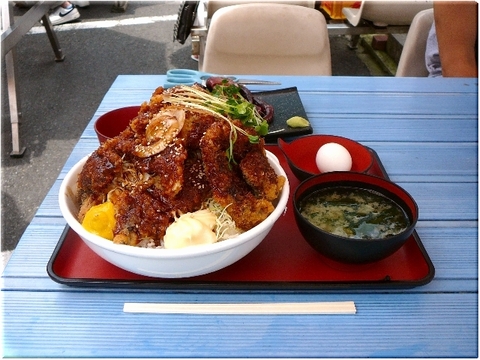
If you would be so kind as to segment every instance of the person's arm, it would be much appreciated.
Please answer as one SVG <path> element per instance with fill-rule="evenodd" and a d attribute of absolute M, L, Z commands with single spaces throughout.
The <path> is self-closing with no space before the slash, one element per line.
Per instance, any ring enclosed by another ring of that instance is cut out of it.
<path fill-rule="evenodd" d="M 442 75 L 445 77 L 478 77 L 478 70 L 476 56 L 477 49 L 476 44 L 478 28 L 478 10 L 476 1 L 448 1 L 446 2 L 440 1 L 434 3 L 434 14 L 436 31 L 438 42 L 440 59 L 442 68 Z"/>

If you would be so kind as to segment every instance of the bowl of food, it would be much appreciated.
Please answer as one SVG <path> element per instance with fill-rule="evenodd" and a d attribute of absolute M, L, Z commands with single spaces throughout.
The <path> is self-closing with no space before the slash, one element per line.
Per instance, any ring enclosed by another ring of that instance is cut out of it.
<path fill-rule="evenodd" d="M 318 174 L 333 171 L 342 171 L 367 172 L 373 164 L 374 159 L 369 149 L 363 145 L 353 140 L 341 136 L 317 134 L 304 136 L 289 142 L 282 139 L 278 139 L 278 145 L 284 154 L 291 169 L 295 176 L 301 181 Z"/>
<path fill-rule="evenodd" d="M 96 133 L 100 143 L 102 143 L 111 138 L 116 136 L 126 129 L 130 121 L 136 117 L 139 111 L 140 106 L 129 106 L 120 108 L 107 112 L 99 117 L 94 124 L 94 129 Z"/>
<path fill-rule="evenodd" d="M 371 263 L 385 258 L 399 250 L 413 233 L 418 217 L 418 207 L 415 201 L 408 192 L 396 184 L 383 178 L 362 173 L 350 172 L 330 172 L 311 177 L 301 183 L 296 189 L 293 196 L 294 212 L 297 224 L 303 236 L 313 249 L 330 259 L 341 263 L 356 264 Z"/>
<path fill-rule="evenodd" d="M 125 270 L 150 277 L 183 278 L 211 273 L 234 263 L 252 251 L 266 236 L 285 210 L 289 195 L 288 179 L 276 156 L 265 149 L 263 139 L 253 136 L 255 130 L 222 115 L 174 102 L 169 96 L 181 91 L 183 98 L 190 89 L 158 88 L 149 102 L 141 106 L 137 115 L 119 135 L 102 143 L 99 148 L 73 166 L 62 182 L 59 192 L 60 209 L 69 226 L 94 252 L 107 261 Z"/>

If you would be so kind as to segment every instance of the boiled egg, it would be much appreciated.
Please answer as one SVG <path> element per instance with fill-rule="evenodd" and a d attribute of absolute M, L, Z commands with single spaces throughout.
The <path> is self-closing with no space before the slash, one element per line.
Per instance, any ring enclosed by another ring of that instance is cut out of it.
<path fill-rule="evenodd" d="M 318 149 L 316 156 L 316 165 L 320 172 L 343 171 L 350 171 L 352 166 L 352 158 L 350 154 L 347 149 L 343 146 L 339 144 L 335 143 L 327 143 L 322 146 Z"/>

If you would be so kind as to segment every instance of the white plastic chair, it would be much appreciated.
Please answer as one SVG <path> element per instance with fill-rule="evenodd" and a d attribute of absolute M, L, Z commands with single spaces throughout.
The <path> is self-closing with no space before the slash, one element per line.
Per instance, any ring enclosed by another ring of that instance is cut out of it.
<path fill-rule="evenodd" d="M 341 10 L 351 25 L 356 26 L 360 23 L 361 19 L 367 20 L 373 22 L 375 26 L 385 27 L 391 25 L 410 25 L 417 13 L 423 10 L 428 9 L 433 7 L 433 1 L 429 0 L 403 0 L 397 1 L 393 0 L 379 1 L 365 0 L 367 1 L 362 1 L 360 7 L 356 8 L 346 7 Z"/>
<path fill-rule="evenodd" d="M 208 32 L 203 61 L 203 71 L 221 74 L 310 75 L 331 75 L 331 66 L 330 45 L 325 17 L 318 10 L 296 5 L 272 3 L 254 3 L 223 7 L 217 10 L 212 17 Z"/>
<path fill-rule="evenodd" d="M 221 8 L 228 6 L 245 4 L 252 3 L 272 2 L 279 3 L 295 5 L 303 6 L 313 8 L 315 7 L 315 1 L 313 0 L 253 0 L 210 0 L 206 1 L 207 17 L 207 22 L 209 22 L 215 12 Z"/>
<path fill-rule="evenodd" d="M 433 23 L 434 19 L 433 9 L 428 9 L 418 13 L 413 20 L 406 38 L 397 69 L 396 76 L 399 77 L 424 77 L 429 75 L 428 71 L 426 67 L 425 60 L 426 45 L 429 31 Z"/>
<path fill-rule="evenodd" d="M 203 59 L 206 40 L 211 19 L 214 13 L 221 8 L 229 6 L 253 3 L 278 3 L 302 6 L 311 8 L 315 8 L 316 3 L 315 0 L 200 0 L 198 5 L 195 23 L 191 29 L 192 49 L 192 55 L 196 55 L 199 62 L 198 66 L 199 70 L 203 70 Z"/>

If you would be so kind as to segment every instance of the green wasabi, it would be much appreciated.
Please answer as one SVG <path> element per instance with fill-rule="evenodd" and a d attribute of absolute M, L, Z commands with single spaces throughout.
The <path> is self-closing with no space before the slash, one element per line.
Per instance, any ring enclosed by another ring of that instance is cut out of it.
<path fill-rule="evenodd" d="M 287 125 L 293 128 L 298 128 L 307 127 L 310 125 L 309 121 L 302 117 L 298 116 L 294 116 L 292 117 L 286 121 Z"/>

